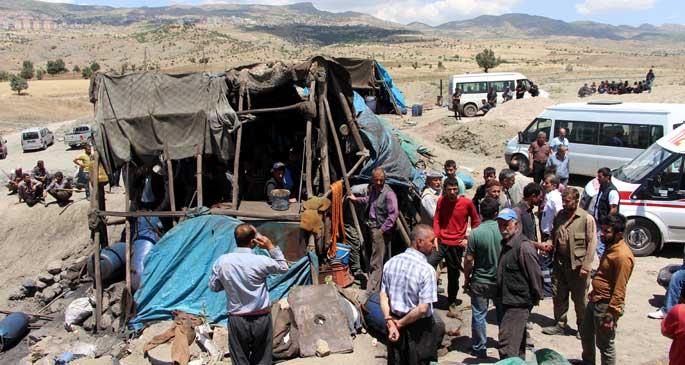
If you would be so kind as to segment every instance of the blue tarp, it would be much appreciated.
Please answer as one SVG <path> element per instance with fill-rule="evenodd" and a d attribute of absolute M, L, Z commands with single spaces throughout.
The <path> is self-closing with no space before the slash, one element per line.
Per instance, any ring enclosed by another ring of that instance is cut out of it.
<path fill-rule="evenodd" d="M 226 307 L 226 294 L 222 292 L 216 293 L 209 290 L 208 283 L 213 263 L 221 255 L 231 251 L 237 246 L 234 237 L 234 229 L 242 221 L 226 216 L 205 215 L 186 220 L 164 235 L 149 253 L 145 260 L 141 287 L 134 295 L 137 315 L 129 322 L 129 327 L 134 330 L 142 328 L 145 322 L 172 319 L 172 310 L 178 310 L 197 315 L 204 315 L 210 323 L 227 324 Z M 310 266 L 310 261 L 318 268 L 317 257 L 310 253 L 292 265 L 287 273 L 270 277 L 267 282 L 271 300 L 276 301 L 286 296 L 290 289 L 296 285 L 310 285 L 312 281 Z M 268 254 L 260 249 L 255 249 L 255 253 Z"/>
<path fill-rule="evenodd" d="M 400 109 L 402 114 L 405 114 L 407 111 L 406 103 L 405 102 L 404 97 L 400 90 L 395 86 L 392 78 L 388 72 L 379 62 L 375 62 L 376 68 L 378 73 L 390 91 L 390 96 L 393 100 L 393 101 Z"/>

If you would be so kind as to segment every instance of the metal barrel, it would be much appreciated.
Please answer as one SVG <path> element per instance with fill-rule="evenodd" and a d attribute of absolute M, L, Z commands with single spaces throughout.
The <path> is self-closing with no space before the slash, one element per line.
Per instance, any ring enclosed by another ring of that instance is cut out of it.
<path fill-rule="evenodd" d="M 19 342 L 29 331 L 29 316 L 22 312 L 15 312 L 10 314 L 1 321 L 0 322 L 0 351 L 7 350 Z"/>

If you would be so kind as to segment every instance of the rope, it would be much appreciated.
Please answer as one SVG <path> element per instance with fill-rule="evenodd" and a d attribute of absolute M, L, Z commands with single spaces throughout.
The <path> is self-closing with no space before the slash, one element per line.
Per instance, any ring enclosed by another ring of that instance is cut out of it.
<path fill-rule="evenodd" d="M 331 199 L 332 197 L 331 206 L 331 243 L 328 252 L 328 258 L 336 258 L 338 237 L 340 236 L 342 242 L 346 242 L 343 219 L 343 186 L 342 179 L 331 184 Z"/>

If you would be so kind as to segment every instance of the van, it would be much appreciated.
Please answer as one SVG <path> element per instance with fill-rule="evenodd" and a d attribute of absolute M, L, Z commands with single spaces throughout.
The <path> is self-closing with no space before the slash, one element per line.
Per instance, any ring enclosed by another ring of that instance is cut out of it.
<path fill-rule="evenodd" d="M 660 139 L 638 155 L 635 159 L 613 171 L 612 181 L 619 192 L 620 200 L 619 211 L 628 219 L 624 239 L 636 256 L 646 256 L 663 247 L 664 243 L 685 243 L 685 221 L 683 217 L 685 213 L 685 126 L 681 126 Z"/>
<path fill-rule="evenodd" d="M 515 98 L 515 89 L 518 82 L 521 82 L 526 89 L 530 86 L 531 82 L 523 74 L 512 72 L 503 72 L 501 73 L 479 73 L 455 75 L 451 76 L 449 82 L 449 98 L 448 109 L 452 109 L 451 97 L 459 87 L 462 91 L 461 102 L 464 116 L 471 117 L 476 115 L 481 105 L 483 100 L 487 98 L 487 93 L 490 87 L 494 87 L 498 95 L 498 104 L 503 103 L 502 94 L 506 86 L 508 86 Z M 539 89 L 539 97 L 549 97 L 548 93 Z M 529 92 L 525 92 L 524 98 L 532 97 Z"/>
<path fill-rule="evenodd" d="M 33 150 L 48 149 L 46 148 L 54 143 L 54 135 L 49 129 L 45 128 L 29 128 L 31 129 L 26 129 L 21 132 L 21 142 L 22 148 L 24 152 Z"/>
<path fill-rule="evenodd" d="M 685 122 L 685 104 L 635 103 L 625 103 L 613 101 L 591 102 L 585 103 L 573 103 L 556 105 L 547 108 L 522 131 L 508 142 L 504 153 L 507 164 L 516 159 L 523 173 L 528 173 L 528 146 L 535 141 L 539 132 L 545 132 L 550 142 L 556 137 L 560 128 L 566 128 L 569 142 L 570 174 L 595 176 L 598 169 L 602 167 L 617 168 L 630 161 L 660 138 Z"/>

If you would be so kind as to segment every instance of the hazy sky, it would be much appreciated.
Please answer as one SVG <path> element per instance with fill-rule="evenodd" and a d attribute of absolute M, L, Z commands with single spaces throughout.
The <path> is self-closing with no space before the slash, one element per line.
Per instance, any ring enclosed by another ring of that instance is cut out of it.
<path fill-rule="evenodd" d="M 320 10 L 341 11 L 353 10 L 367 13 L 383 19 L 406 23 L 417 21 L 435 25 L 448 21 L 465 19 L 485 14 L 495 15 L 514 12 L 525 13 L 569 21 L 582 20 L 589 20 L 618 25 L 624 24 L 633 25 L 648 23 L 658 25 L 666 23 L 685 24 L 685 2 L 681 0 L 382 0 L 378 1 L 360 0 L 311 0 Z M 282 4 L 300 2 L 296 0 L 277 0 L 273 1 L 257 0 L 129 0 L 49 0 L 53 2 L 64 2 L 80 4 L 92 4 L 122 7 L 145 6 L 162 6 L 177 3 L 193 4 L 214 3 L 247 3 Z"/>

